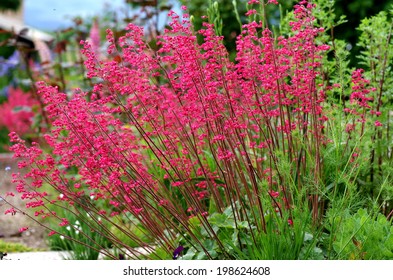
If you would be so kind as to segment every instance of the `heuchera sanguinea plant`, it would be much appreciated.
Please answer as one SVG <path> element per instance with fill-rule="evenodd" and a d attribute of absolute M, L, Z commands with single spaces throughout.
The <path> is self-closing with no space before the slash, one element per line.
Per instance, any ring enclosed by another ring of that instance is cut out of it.
<path fill-rule="evenodd" d="M 25 175 L 13 174 L 17 191 L 26 202 L 26 207 L 35 209 L 35 219 L 46 218 L 63 226 L 70 224 L 52 209 L 55 205 L 66 208 L 77 215 L 81 209 L 89 213 L 91 228 L 112 240 L 119 247 L 126 247 L 109 230 L 114 226 L 135 240 L 140 239 L 121 225 L 127 222 L 141 224 L 155 244 L 140 244 L 152 250 L 159 245 L 170 254 L 176 248 L 180 236 L 189 241 L 188 247 L 203 243 L 195 233 L 195 224 L 188 222 L 191 216 L 197 219 L 210 238 L 216 240 L 221 253 L 229 258 L 215 228 L 208 222 L 212 211 L 221 212 L 231 207 L 235 223 L 246 222 L 249 234 L 266 231 L 266 216 L 272 215 L 284 216 L 289 228 L 300 222 L 292 215 L 294 192 L 287 186 L 295 184 L 299 190 L 310 186 L 302 177 L 312 178 L 314 191 L 307 189 L 309 202 L 315 221 L 320 217 L 320 199 L 317 191 L 321 186 L 322 163 L 321 150 L 330 140 L 323 134 L 328 117 L 324 114 L 325 91 L 320 79 L 321 55 L 328 49 L 327 45 L 317 44 L 315 38 L 324 30 L 315 26 L 311 4 L 303 0 L 294 9 L 296 20 L 291 23 L 292 35 L 275 38 L 270 30 L 261 22 L 251 22 L 244 25 L 237 39 L 237 54 L 235 63 L 230 61 L 221 37 L 215 34 L 213 25 L 206 23 L 198 33 L 205 38 L 200 46 L 186 13 L 181 18 L 171 11 L 172 23 L 157 40 L 158 51 L 151 50 L 144 40 L 143 28 L 130 24 L 124 37 L 115 38 L 111 30 L 107 31 L 108 49 L 107 58 L 103 60 L 97 57 L 88 42 L 82 42 L 89 78 L 99 81 L 91 93 L 75 89 L 71 97 L 41 82 L 37 85 L 52 124 L 51 131 L 45 135 L 47 146 L 42 148 L 35 142 L 29 148 L 15 133 L 11 133 L 12 149 L 19 161 L 19 167 L 29 169 Z M 362 91 L 352 101 L 358 100 L 362 108 L 367 108 L 367 95 Z M 291 165 L 285 172 L 282 168 L 282 158 Z M 53 196 L 47 185 L 57 191 L 58 195 Z M 353 76 L 359 81 L 361 73 L 357 72 Z M 12 208 L 9 213 L 24 210 Z M 138 256 L 131 249 L 130 257 Z"/>

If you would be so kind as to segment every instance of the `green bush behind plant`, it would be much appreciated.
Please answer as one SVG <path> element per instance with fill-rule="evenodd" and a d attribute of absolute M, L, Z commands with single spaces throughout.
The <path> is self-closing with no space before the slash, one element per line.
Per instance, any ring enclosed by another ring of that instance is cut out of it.
<path fill-rule="evenodd" d="M 337 259 L 356 259 L 379 260 L 393 259 L 393 227 L 390 221 L 387 220 L 385 216 L 381 214 L 375 215 L 369 214 L 366 209 L 359 209 L 356 213 L 352 214 L 349 210 L 345 210 L 340 216 L 328 217 L 330 229 L 334 226 L 334 231 L 335 239 L 333 243 L 333 248 L 337 255 Z"/>

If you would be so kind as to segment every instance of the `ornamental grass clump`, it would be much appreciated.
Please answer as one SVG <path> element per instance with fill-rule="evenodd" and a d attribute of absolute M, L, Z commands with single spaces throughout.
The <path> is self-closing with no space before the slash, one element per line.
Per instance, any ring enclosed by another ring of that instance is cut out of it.
<path fill-rule="evenodd" d="M 35 209 L 32 217 L 51 230 L 50 235 L 59 234 L 57 224 L 63 227 L 73 226 L 61 213 L 66 210 L 96 233 L 106 238 L 111 246 L 100 245 L 86 233 L 83 243 L 102 252 L 109 258 L 160 259 L 180 258 L 193 259 L 273 258 L 306 258 L 313 248 L 304 248 L 305 233 L 319 227 L 326 207 L 322 190 L 327 185 L 323 154 L 331 141 L 327 136 L 329 115 L 325 108 L 327 91 L 320 71 L 322 57 L 329 47 L 315 40 L 324 30 L 316 26 L 312 13 L 313 5 L 303 0 L 294 9 L 295 20 L 290 23 L 291 35 L 275 37 L 257 10 L 249 10 L 248 16 L 261 19 L 244 25 L 237 39 L 236 62 L 230 61 L 221 36 L 216 35 L 214 25 L 206 22 L 202 30 L 195 32 L 186 13 L 181 17 L 170 11 L 171 24 L 157 40 L 157 50 L 152 50 L 144 40 L 144 33 L 141 27 L 130 24 L 125 35 L 117 39 L 109 29 L 106 34 L 109 45 L 105 60 L 97 57 L 88 42 L 82 42 L 89 78 L 97 83 L 91 93 L 76 89 L 71 96 L 41 82 L 37 86 L 51 122 L 51 129 L 44 137 L 46 144 L 41 147 L 35 142 L 29 147 L 15 133 L 11 133 L 12 147 L 21 168 L 27 168 L 27 175 L 13 174 L 16 190 L 26 202 L 26 207 Z M 367 110 L 367 98 L 361 91 L 354 98 L 362 109 Z M 14 214 L 26 210 L 11 208 L 6 212 Z M 198 45 L 196 33 L 204 37 L 204 42 Z M 354 82 L 359 81 L 361 73 L 355 71 Z M 268 245 L 276 246 L 281 250 L 269 250 Z M 144 250 L 135 248 L 129 244 L 136 244 Z"/>

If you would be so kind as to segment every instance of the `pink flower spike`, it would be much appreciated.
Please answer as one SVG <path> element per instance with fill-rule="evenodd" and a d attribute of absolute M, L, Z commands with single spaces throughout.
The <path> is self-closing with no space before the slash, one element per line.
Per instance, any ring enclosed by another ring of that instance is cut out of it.
<path fill-rule="evenodd" d="M 377 121 L 375 121 L 374 125 L 377 127 L 379 127 L 383 126 L 381 122 Z"/>

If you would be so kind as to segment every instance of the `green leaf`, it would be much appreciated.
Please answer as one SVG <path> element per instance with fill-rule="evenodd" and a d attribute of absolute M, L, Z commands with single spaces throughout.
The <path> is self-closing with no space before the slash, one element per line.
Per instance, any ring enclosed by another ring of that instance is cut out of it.
<path fill-rule="evenodd" d="M 179 258 L 179 259 L 184 260 L 193 260 L 195 257 L 197 252 L 196 252 L 195 248 L 192 247 L 187 250 L 186 254 Z"/>

